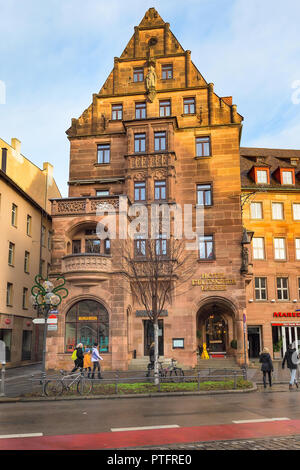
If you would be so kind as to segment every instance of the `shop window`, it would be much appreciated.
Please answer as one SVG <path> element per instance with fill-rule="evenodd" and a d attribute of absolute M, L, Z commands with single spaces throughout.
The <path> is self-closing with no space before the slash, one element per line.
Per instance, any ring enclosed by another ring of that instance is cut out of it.
<path fill-rule="evenodd" d="M 30 331 L 23 331 L 22 344 L 22 359 L 20 360 L 24 361 L 31 360 L 31 356 L 32 340 L 32 332 Z"/>
<path fill-rule="evenodd" d="M 66 316 L 65 335 L 65 352 L 72 352 L 78 343 L 82 343 L 85 349 L 93 347 L 94 342 L 98 342 L 100 352 L 105 353 L 109 351 L 109 316 L 107 311 L 101 303 L 91 300 L 84 300 L 75 304 L 69 311 Z"/>
<path fill-rule="evenodd" d="M 5 352 L 6 358 L 5 356 L 6 362 L 10 362 L 11 360 L 11 344 L 12 334 L 12 330 L 6 329 L 0 329 L 0 340 L 5 342 Z"/>
<path fill-rule="evenodd" d="M 288 277 L 278 277 L 277 280 L 277 296 L 278 300 L 289 300 Z"/>

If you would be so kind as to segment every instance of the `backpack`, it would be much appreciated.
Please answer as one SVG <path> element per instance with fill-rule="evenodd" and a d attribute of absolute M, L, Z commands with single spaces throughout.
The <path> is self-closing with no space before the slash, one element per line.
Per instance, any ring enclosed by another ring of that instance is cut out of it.
<path fill-rule="evenodd" d="M 72 354 L 72 360 L 74 360 L 74 362 L 77 358 L 77 349 L 75 349 Z"/>

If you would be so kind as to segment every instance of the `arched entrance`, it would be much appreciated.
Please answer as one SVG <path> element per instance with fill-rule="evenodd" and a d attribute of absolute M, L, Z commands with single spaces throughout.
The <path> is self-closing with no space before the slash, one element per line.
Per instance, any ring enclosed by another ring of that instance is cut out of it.
<path fill-rule="evenodd" d="M 206 348 L 211 358 L 212 357 L 227 357 L 235 354 L 235 350 L 232 346 L 232 341 L 235 337 L 234 318 L 235 314 L 233 309 L 228 302 L 228 301 L 220 299 L 210 300 L 209 299 L 199 308 L 197 315 L 197 340 L 200 351 L 201 351 L 204 343 L 206 344 Z"/>

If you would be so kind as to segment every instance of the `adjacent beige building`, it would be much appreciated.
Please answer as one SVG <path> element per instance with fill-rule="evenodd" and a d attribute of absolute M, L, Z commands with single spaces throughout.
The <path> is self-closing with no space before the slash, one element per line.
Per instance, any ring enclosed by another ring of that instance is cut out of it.
<path fill-rule="evenodd" d="M 46 278 L 51 262 L 51 250 L 52 222 L 49 213 L 50 202 L 49 198 L 53 197 L 60 198 L 61 196 L 53 177 L 53 168 L 51 164 L 45 162 L 42 170 L 21 154 L 21 142 L 17 139 L 13 138 L 10 145 L 0 138 L 1 165 L 0 176 L 0 222 L 1 226 L 0 251 L 2 266 L 0 277 L 0 339 L 6 343 L 6 359 L 8 367 L 20 365 L 41 360 L 43 328 L 33 324 L 32 319 L 38 315 L 31 305 L 30 298 L 35 276 L 40 273 Z"/>

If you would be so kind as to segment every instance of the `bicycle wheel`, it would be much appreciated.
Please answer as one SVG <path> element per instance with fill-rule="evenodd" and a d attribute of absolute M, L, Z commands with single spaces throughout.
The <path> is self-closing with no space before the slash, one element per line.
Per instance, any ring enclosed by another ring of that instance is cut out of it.
<path fill-rule="evenodd" d="M 175 371 L 175 374 L 178 379 L 178 381 L 182 382 L 184 379 L 184 371 L 180 368 L 175 368 L 174 373 Z"/>
<path fill-rule="evenodd" d="M 62 394 L 63 390 L 63 383 L 59 380 L 48 380 L 45 384 L 44 388 L 44 392 L 46 396 L 51 397 L 58 396 Z"/>
<path fill-rule="evenodd" d="M 83 378 L 78 382 L 77 387 L 77 392 L 81 395 L 86 395 L 90 393 L 93 387 L 93 383 L 92 380 L 85 378 Z"/>

